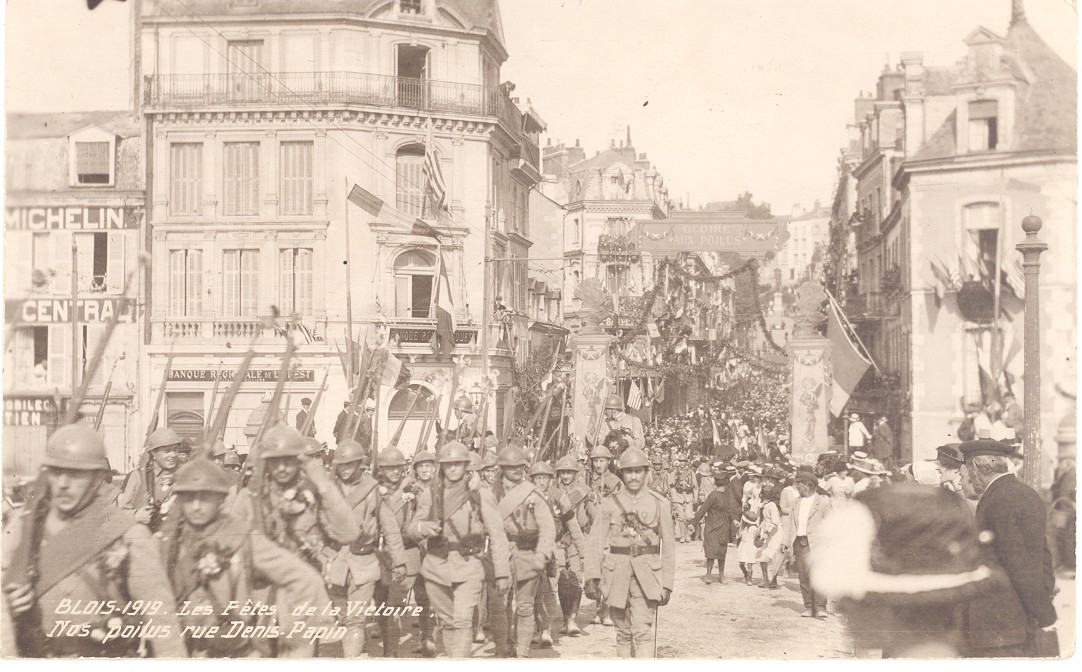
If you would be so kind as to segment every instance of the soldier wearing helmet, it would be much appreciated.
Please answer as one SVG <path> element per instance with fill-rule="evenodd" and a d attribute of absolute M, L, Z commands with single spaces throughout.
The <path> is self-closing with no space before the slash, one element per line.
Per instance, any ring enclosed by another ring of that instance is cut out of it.
<path fill-rule="evenodd" d="M 482 464 L 481 473 L 484 483 L 490 486 L 494 484 L 499 473 L 499 468 L 497 462 L 497 451 L 490 448 L 482 459 Z"/>
<path fill-rule="evenodd" d="M 534 601 L 548 562 L 553 556 L 555 540 L 555 523 L 551 510 L 541 492 L 526 478 L 530 464 L 525 452 L 517 442 L 511 442 L 498 454 L 497 463 L 503 475 L 493 488 L 499 507 L 499 513 L 513 554 L 512 575 L 514 580 L 516 628 L 515 655 L 520 658 L 528 657 L 534 630 Z M 498 658 L 507 653 L 504 649 L 511 620 L 510 602 L 504 601 L 504 615 L 490 604 L 490 615 Z"/>
<path fill-rule="evenodd" d="M 592 490 L 578 477 L 582 469 L 575 457 L 569 454 L 559 460 L 555 466 L 556 480 L 555 488 L 560 498 L 566 500 L 564 517 L 572 515 L 582 534 L 582 544 L 576 543 L 570 519 L 564 521 L 566 532 L 557 536 L 557 592 L 564 620 L 566 633 L 570 636 L 579 636 L 582 631 L 577 622 L 578 612 L 582 594 L 583 561 L 585 556 L 585 535 L 589 533 L 590 517 L 587 506 Z"/>
<path fill-rule="evenodd" d="M 608 448 L 602 445 L 596 445 L 589 451 L 590 469 L 586 478 L 586 483 L 591 491 L 591 495 L 586 504 L 587 510 L 591 523 L 590 528 L 598 517 L 601 503 L 605 498 L 618 491 L 622 486 L 620 479 L 610 469 L 612 462 L 612 454 Z M 612 625 L 607 606 L 604 602 L 599 602 L 592 623 L 608 626 Z"/>
<path fill-rule="evenodd" d="M 120 491 L 106 482 L 109 466 L 102 438 L 84 423 L 61 426 L 49 437 L 33 501 L 8 524 L 4 531 L 2 562 L 4 616 L 0 623 L 5 643 L 19 641 L 18 655 L 25 657 L 115 657 L 134 656 L 139 645 L 139 637 L 105 638 L 112 626 L 139 625 L 139 618 L 112 613 L 67 614 L 61 605 L 115 600 L 118 605 L 133 600 L 172 602 L 174 596 L 164 569 L 159 543 L 145 524 L 133 522 L 131 514 L 114 506 Z M 179 622 L 170 609 L 154 617 L 155 624 L 163 627 L 159 637 L 147 638 L 153 657 L 187 657 Z M 5 649 L 4 655 L 14 656 L 17 651 Z"/>
<path fill-rule="evenodd" d="M 180 466 L 180 453 L 182 440 L 176 432 L 167 427 L 155 430 L 147 437 L 144 453 L 139 464 L 127 477 L 124 484 L 124 491 L 118 502 L 122 509 L 134 510 L 136 521 L 149 526 L 154 532 L 159 530 L 171 507 L 174 499 L 171 491 L 175 478 L 176 469 Z"/>
<path fill-rule="evenodd" d="M 457 422 L 456 428 L 452 433 L 453 439 L 471 447 L 477 426 L 478 420 L 472 401 L 467 396 L 460 396 L 453 402 L 453 409 Z"/>
<path fill-rule="evenodd" d="M 619 394 L 612 394 L 607 397 L 604 409 L 604 416 L 598 436 L 606 437 L 605 444 L 615 448 L 620 452 L 632 447 L 641 450 L 645 450 L 645 436 L 641 421 L 638 417 L 625 412 L 624 404 Z"/>
<path fill-rule="evenodd" d="M 378 481 L 363 472 L 368 457 L 361 445 L 354 441 L 346 441 L 339 444 L 334 457 L 335 483 L 344 498 L 351 507 L 360 527 L 360 534 L 348 544 L 336 544 L 332 539 L 327 545 L 336 552 L 327 565 L 324 575 L 346 631 L 341 641 L 345 658 L 358 658 L 365 652 L 365 610 L 348 609 L 349 604 L 370 604 L 381 576 L 380 558 L 377 553 L 381 538 L 391 572 L 391 582 L 396 583 L 406 578 L 406 559 L 399 524 L 390 508 L 383 505 Z"/>
<path fill-rule="evenodd" d="M 380 484 L 379 490 L 382 497 L 382 507 L 392 515 L 402 538 L 405 562 L 405 577 L 397 582 L 390 567 L 393 561 L 388 551 L 378 551 L 382 561 L 381 577 L 375 588 L 374 603 L 383 603 L 393 608 L 406 606 L 410 590 L 414 588 L 421 561 L 420 551 L 416 542 L 405 533 L 414 511 L 416 498 L 415 494 L 407 488 L 406 469 L 407 462 L 402 452 L 392 445 L 380 452 L 376 461 L 376 476 Z M 384 615 L 380 617 L 380 628 L 382 636 L 384 657 L 398 657 L 398 646 L 401 633 L 398 618 Z M 422 617 L 422 623 L 430 620 L 431 616 L 427 612 Z M 431 627 L 427 631 L 429 642 L 431 639 Z"/>
<path fill-rule="evenodd" d="M 297 607 L 329 601 L 321 576 L 311 566 L 297 562 L 294 555 L 257 532 L 250 531 L 246 522 L 229 514 L 229 499 L 233 486 L 228 472 L 207 458 L 198 458 L 179 468 L 174 488 L 177 498 L 175 526 L 164 540 L 163 552 L 177 602 L 175 606 L 185 630 L 190 654 L 194 657 L 240 657 L 271 654 L 269 639 L 260 637 L 190 637 L 195 628 L 231 626 L 231 621 L 242 620 L 254 625 L 254 617 L 238 613 L 200 614 L 198 610 L 182 609 L 185 603 L 200 605 L 246 604 L 253 596 L 254 576 L 271 585 L 287 615 Z M 287 629 L 278 636 L 284 641 Z M 305 623 L 315 626 L 310 616 Z"/>
<path fill-rule="evenodd" d="M 625 487 L 604 500 L 588 539 L 585 567 L 587 597 L 607 600 L 616 628 L 616 648 L 619 657 L 650 657 L 653 626 L 657 607 L 668 603 L 673 587 L 675 564 L 675 551 L 671 509 L 668 500 L 645 486 L 650 468 L 649 458 L 640 450 L 632 448 L 624 452 L 617 464 Z"/>
<path fill-rule="evenodd" d="M 416 511 L 418 497 L 435 483 L 437 470 L 436 455 L 426 449 L 415 454 L 412 459 L 412 475 L 407 478 L 403 490 L 413 498 L 409 503 L 409 513 L 403 527 L 404 531 L 408 530 Z M 434 613 L 432 609 L 424 576 L 418 573 L 413 586 L 417 603 L 424 610 L 420 620 L 421 643 L 417 651 L 427 657 L 434 657 L 437 652 L 433 637 Z M 424 546 L 419 544 L 420 556 L 424 557 Z M 403 535 L 417 542 L 416 538 L 407 534 Z"/>
<path fill-rule="evenodd" d="M 426 550 L 421 569 L 433 608 L 443 624 L 447 655 L 452 658 L 469 658 L 473 636 L 472 614 L 479 604 L 485 573 L 480 556 L 489 543 L 496 587 L 503 595 L 508 591 L 510 571 L 507 539 L 493 495 L 487 488 L 469 490 L 466 475 L 469 459 L 468 448 L 456 441 L 449 441 L 441 448 L 439 456 L 440 473 L 434 485 L 419 495 L 416 514 L 408 529 L 410 536 L 425 540 Z"/>

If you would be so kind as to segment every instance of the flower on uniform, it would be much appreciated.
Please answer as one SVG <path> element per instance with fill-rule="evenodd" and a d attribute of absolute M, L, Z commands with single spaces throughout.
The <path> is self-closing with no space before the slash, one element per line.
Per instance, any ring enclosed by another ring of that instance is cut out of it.
<path fill-rule="evenodd" d="M 104 554 L 101 561 L 101 567 L 105 575 L 111 579 L 115 579 L 121 576 L 129 558 L 129 550 L 128 545 L 122 542 L 118 542 L 109 547 Z"/>
<path fill-rule="evenodd" d="M 283 494 L 283 501 L 281 507 L 282 512 L 288 515 L 298 515 L 306 510 L 316 502 L 315 496 L 310 490 L 301 488 L 289 488 Z"/>
<path fill-rule="evenodd" d="M 230 560 L 230 556 L 222 552 L 216 544 L 207 544 L 200 547 L 196 552 L 197 559 L 196 566 L 197 573 L 201 581 L 205 585 L 208 581 L 217 577 L 229 566 Z"/>

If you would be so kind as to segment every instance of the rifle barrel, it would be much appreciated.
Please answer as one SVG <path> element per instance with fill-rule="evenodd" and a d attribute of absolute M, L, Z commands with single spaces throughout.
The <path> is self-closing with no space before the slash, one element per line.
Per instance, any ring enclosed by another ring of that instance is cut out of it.
<path fill-rule="evenodd" d="M 329 368 L 328 368 L 318 391 L 309 409 L 308 415 L 301 429 L 301 433 L 302 437 L 307 437 L 309 432 L 314 425 L 314 421 L 315 415 L 327 386 L 329 375 Z"/>

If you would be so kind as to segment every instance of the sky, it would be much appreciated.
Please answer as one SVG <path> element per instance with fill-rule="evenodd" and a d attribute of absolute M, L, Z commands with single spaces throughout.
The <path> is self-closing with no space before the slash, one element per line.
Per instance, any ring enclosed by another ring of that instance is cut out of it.
<path fill-rule="evenodd" d="M 830 203 L 836 175 L 836 162 L 858 92 L 872 90 L 886 60 L 896 65 L 901 51 L 922 51 L 927 65 L 950 65 L 965 56 L 964 38 L 979 25 L 1003 35 L 1010 16 L 1010 0 L 611 0 L 502 0 L 500 8 L 510 58 L 501 73 L 503 79 L 516 82 L 516 95 L 529 100 L 548 125 L 547 138 L 572 144 L 579 139 L 590 157 L 630 126 L 634 146 L 654 162 L 674 198 L 696 204 L 733 198 L 746 190 L 772 204 L 776 214 L 787 213 L 793 204 Z M 130 104 L 127 18 L 130 4 L 108 0 L 89 13 L 83 0 L 47 0 L 49 12 L 42 11 L 43 0 L 6 0 L 8 111 L 123 109 Z M 1069 63 L 1076 64 L 1077 15 L 1071 0 L 1026 0 L 1027 16 L 1038 33 Z"/>

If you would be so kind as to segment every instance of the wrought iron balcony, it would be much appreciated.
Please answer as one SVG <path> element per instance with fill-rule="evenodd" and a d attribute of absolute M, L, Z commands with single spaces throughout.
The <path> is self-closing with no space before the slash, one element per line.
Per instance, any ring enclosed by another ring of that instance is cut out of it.
<path fill-rule="evenodd" d="M 428 113 L 496 117 L 511 129 L 521 129 L 521 113 L 500 87 L 345 71 L 321 72 L 295 72 L 175 75 L 154 75 L 145 77 L 144 104 L 149 108 L 196 108 L 216 106 L 284 106 L 304 111 L 311 105 L 351 105 L 387 108 L 402 108 Z"/>
<path fill-rule="evenodd" d="M 160 343 L 170 343 L 175 340 L 178 344 L 195 345 L 220 345 L 226 343 L 247 343 L 258 337 L 258 343 L 275 343 L 285 338 L 287 332 L 300 329 L 297 322 L 286 320 L 281 327 L 267 327 L 262 319 L 243 317 L 229 318 L 207 317 L 178 317 L 152 320 L 155 338 Z M 306 338 L 301 334 L 297 334 L 300 343 L 304 343 Z"/>
<path fill-rule="evenodd" d="M 850 320 L 857 321 L 870 321 L 897 316 L 898 312 L 896 302 L 888 299 L 886 293 L 876 292 L 867 292 L 861 294 L 851 295 L 846 299 L 845 311 Z"/>

